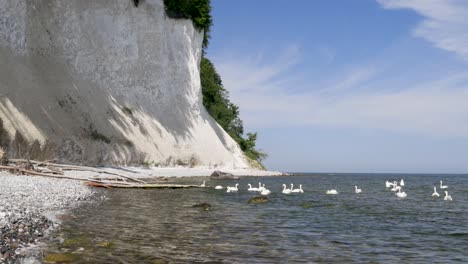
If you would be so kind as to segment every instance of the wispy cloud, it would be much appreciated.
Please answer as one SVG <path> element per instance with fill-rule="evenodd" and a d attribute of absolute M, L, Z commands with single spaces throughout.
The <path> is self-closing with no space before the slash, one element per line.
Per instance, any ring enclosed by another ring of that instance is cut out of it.
<path fill-rule="evenodd" d="M 214 59 L 224 81 L 224 85 L 231 93 L 231 99 L 240 106 L 242 116 L 249 128 L 265 127 L 269 128 L 293 126 L 341 127 L 389 131 L 442 136 L 468 136 L 468 76 L 468 72 L 462 72 L 440 78 L 431 79 L 404 89 L 395 89 L 386 86 L 385 82 L 378 82 L 381 73 L 371 67 L 357 66 L 345 73 L 334 77 L 325 88 L 317 89 L 308 77 L 290 75 L 291 68 L 298 66 L 300 54 L 287 51 L 277 60 L 273 61 L 263 58 L 233 57 L 229 60 Z M 290 87 L 299 83 L 308 89 L 302 89 L 302 92 L 291 92 Z M 373 89 L 362 89 L 372 82 Z"/>
<path fill-rule="evenodd" d="M 413 32 L 416 36 L 424 38 L 439 48 L 456 53 L 464 60 L 468 60 L 468 1 L 464 0 L 377 0 L 384 8 L 391 9 L 395 9 L 404 8 L 413 10 L 425 18 L 422 22 L 415 27 Z"/>

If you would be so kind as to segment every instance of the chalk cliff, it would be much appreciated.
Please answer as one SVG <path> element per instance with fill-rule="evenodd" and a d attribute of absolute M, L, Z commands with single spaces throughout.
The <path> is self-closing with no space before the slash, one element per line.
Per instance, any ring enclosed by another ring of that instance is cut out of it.
<path fill-rule="evenodd" d="M 148 163 L 159 165 L 219 166 L 229 168 L 245 168 L 250 167 L 237 144 L 208 114 L 202 104 L 199 70 L 202 48 L 203 34 L 194 28 L 190 20 L 171 19 L 166 16 L 162 0 L 143 0 L 136 8 L 131 0 L 0 0 L 0 146 L 6 148 L 10 156 L 42 160 L 55 159 L 60 162 L 93 165 L 126 165 Z"/>

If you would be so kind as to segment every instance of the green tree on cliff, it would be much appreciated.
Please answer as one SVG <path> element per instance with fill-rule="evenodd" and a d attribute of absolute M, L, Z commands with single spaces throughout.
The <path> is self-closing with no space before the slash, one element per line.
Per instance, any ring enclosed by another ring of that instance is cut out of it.
<path fill-rule="evenodd" d="M 191 19 L 195 27 L 200 30 L 204 31 L 203 47 L 207 48 L 210 36 L 210 29 L 212 24 L 211 9 L 211 5 L 210 0 L 164 0 L 166 10 L 166 14 L 170 17 L 175 18 L 184 18 Z"/>

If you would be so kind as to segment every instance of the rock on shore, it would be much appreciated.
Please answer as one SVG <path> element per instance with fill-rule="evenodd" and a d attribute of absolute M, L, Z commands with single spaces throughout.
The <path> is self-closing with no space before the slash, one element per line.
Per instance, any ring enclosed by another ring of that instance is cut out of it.
<path fill-rule="evenodd" d="M 79 201 L 91 200 L 96 191 L 84 185 L 79 181 L 64 179 L 56 179 L 41 177 L 12 175 L 5 172 L 0 172 L 0 263 L 19 263 L 22 258 L 33 256 L 36 252 L 27 249 L 39 241 L 47 229 L 55 224 L 54 218 L 60 211 L 71 208 L 77 205 Z M 31 264 L 35 261 L 29 261 Z"/>

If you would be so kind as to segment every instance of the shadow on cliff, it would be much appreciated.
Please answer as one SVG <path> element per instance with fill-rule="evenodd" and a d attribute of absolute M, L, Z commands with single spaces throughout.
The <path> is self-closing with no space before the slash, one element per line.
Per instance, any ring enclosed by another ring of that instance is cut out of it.
<path fill-rule="evenodd" d="M 134 39 L 150 38 L 149 42 L 161 39 L 161 49 L 141 44 L 143 51 L 136 51 L 137 55 L 146 58 L 146 65 L 133 64 L 113 59 L 127 56 L 133 58 L 131 47 L 126 41 L 134 34 L 122 26 L 134 22 L 141 29 L 143 21 L 153 23 L 156 10 L 151 5 L 135 8 L 130 1 L 88 1 L 84 8 L 79 1 L 42 1 L 26 5 L 26 29 L 21 33 L 28 37 L 26 56 L 20 56 L 9 48 L 0 46 L 0 125 L 0 145 L 7 147 L 10 156 L 43 160 L 54 159 L 66 163 L 97 165 L 111 164 L 118 165 L 142 164 L 148 161 L 147 151 L 158 152 L 152 156 L 161 157 L 158 163 L 163 165 L 188 164 L 195 153 L 188 153 L 185 161 L 165 153 L 161 145 L 168 142 L 174 142 L 173 148 L 183 151 L 194 137 L 197 122 L 204 122 L 212 128 L 223 145 L 229 150 L 233 146 L 226 140 L 227 135 L 208 114 L 199 101 L 195 100 L 197 92 L 186 87 L 192 80 L 186 76 L 179 80 L 177 70 L 166 69 L 166 65 L 180 61 L 187 62 L 193 61 L 194 54 L 178 52 L 184 45 L 164 42 L 168 37 L 143 31 Z M 120 9 L 125 23 L 116 25 L 117 19 L 104 20 L 106 13 L 99 12 L 111 5 Z M 101 45 L 98 38 L 107 35 L 107 44 L 113 45 L 118 36 L 124 36 L 124 49 L 105 50 L 114 48 Z M 52 8 L 54 4 L 59 2 L 80 11 L 71 19 L 60 10 L 66 7 Z M 154 72 L 162 73 L 168 81 L 158 85 L 151 82 L 158 79 Z M 183 71 L 194 75 L 193 65 L 184 65 Z M 186 29 L 177 25 L 179 31 L 175 33 L 171 31 L 167 34 L 184 34 Z M 73 21 L 68 24 L 57 23 L 65 15 L 65 22 Z M 84 72 L 78 72 L 78 66 L 85 67 Z M 187 35 L 181 35 L 180 40 L 185 42 Z M 162 56 L 163 48 L 169 53 Z M 155 57 L 163 60 L 155 63 Z M 95 12 L 88 16 L 86 11 Z M 125 93 L 139 94 L 132 96 Z M 139 4 L 146 5 L 146 1 Z"/>
<path fill-rule="evenodd" d="M 42 56 L 33 56 L 26 60 L 10 56 L 9 52 L 0 48 L 0 60 L 7 63 L 0 65 L 0 125 L 0 145 L 7 148 L 11 157 L 44 160 L 56 159 L 60 162 L 77 164 L 98 165 L 136 165 L 148 162 L 146 152 L 140 151 L 130 139 L 137 138 L 152 145 L 163 159 L 157 162 L 162 165 L 191 165 L 189 156 L 185 161 L 171 157 L 159 150 L 157 138 L 172 137 L 176 142 L 176 149 L 180 141 L 189 142 L 193 135 L 194 122 L 199 118 L 210 125 L 224 145 L 229 149 L 224 132 L 202 107 L 189 107 L 187 103 L 192 95 L 185 93 L 180 94 L 180 101 L 172 102 L 170 106 L 155 106 L 148 109 L 122 98 L 115 97 L 91 82 L 74 79 L 59 63 Z M 6 130 L 16 131 L 8 136 Z"/>

